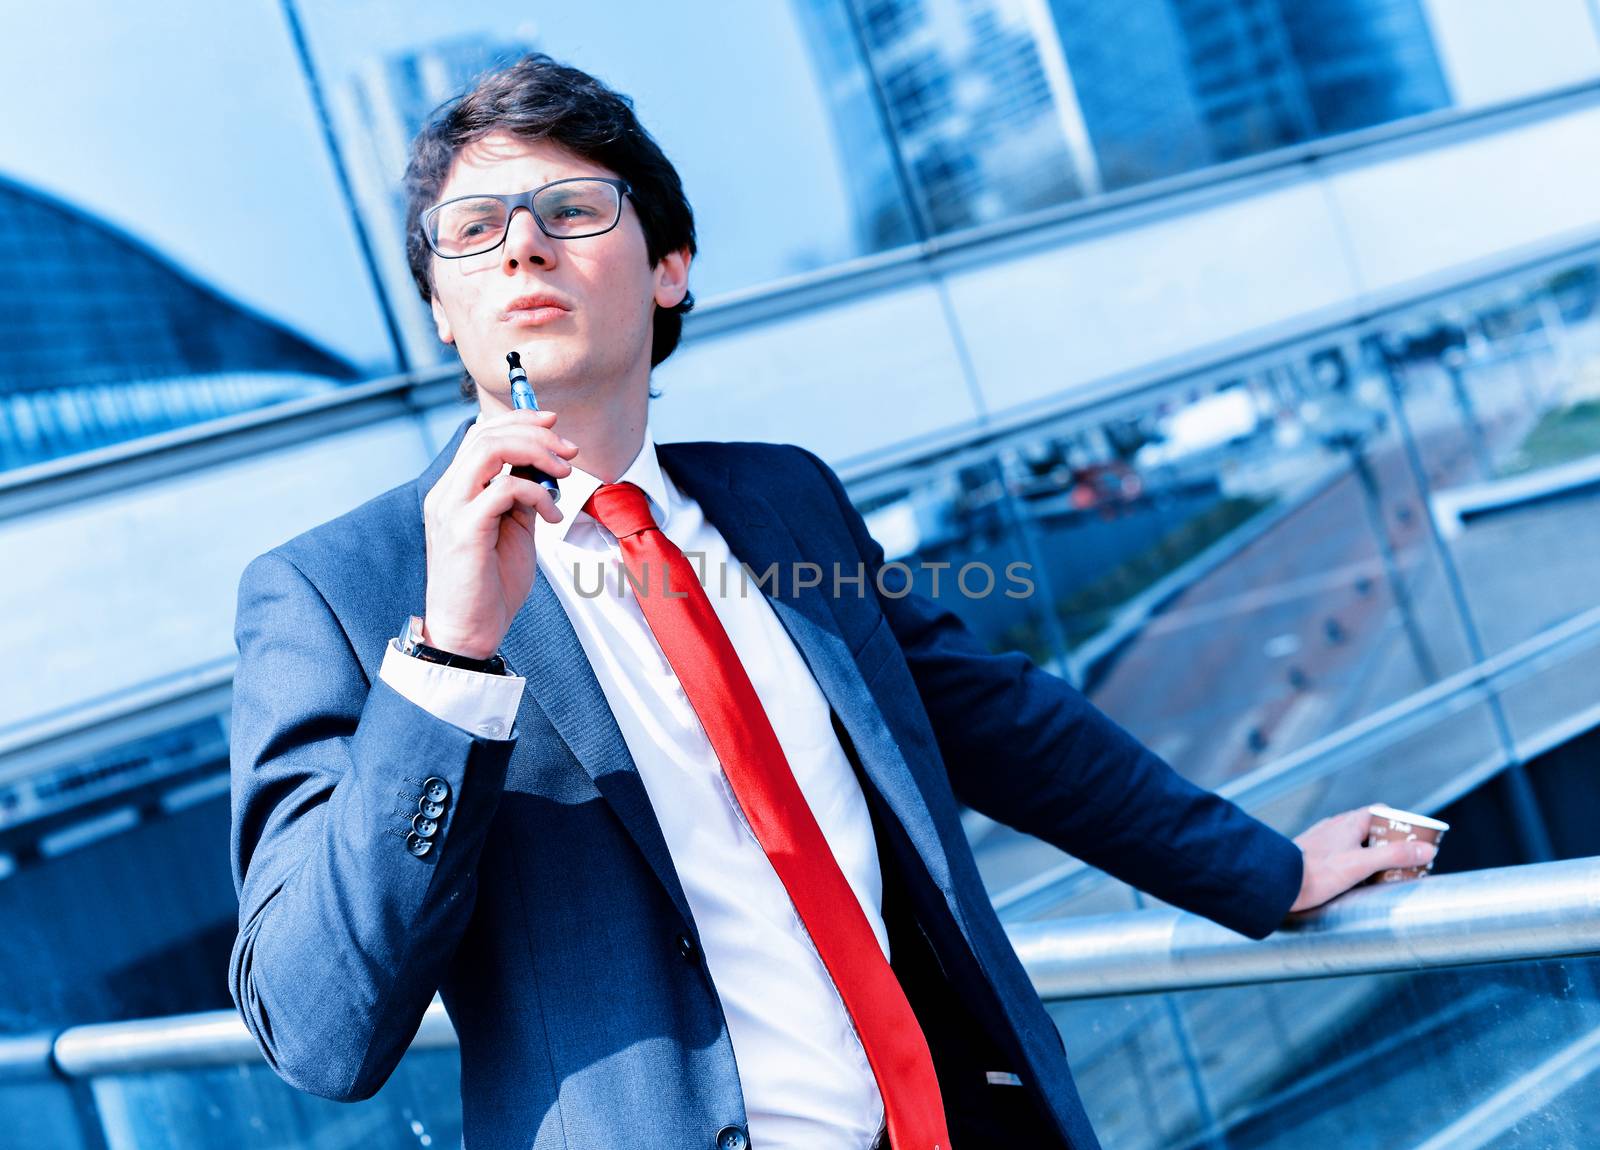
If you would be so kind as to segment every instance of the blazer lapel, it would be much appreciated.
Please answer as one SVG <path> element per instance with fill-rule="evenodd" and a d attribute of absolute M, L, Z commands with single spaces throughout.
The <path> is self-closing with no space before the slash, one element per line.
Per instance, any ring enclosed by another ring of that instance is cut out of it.
<path fill-rule="evenodd" d="M 855 745 L 863 768 L 909 836 L 937 884 L 948 890 L 950 882 L 947 860 L 927 804 L 862 675 L 826 597 L 827 578 L 819 586 L 794 590 L 792 572 L 806 558 L 781 514 L 746 477 L 692 444 L 658 444 L 661 464 L 722 534 L 732 553 L 758 576 L 774 562 L 779 566 L 778 595 L 769 581 L 758 584 Z"/>
<path fill-rule="evenodd" d="M 524 706 L 530 702 L 542 709 L 646 859 L 687 923 L 694 920 L 650 800 L 612 711 L 567 613 L 546 577 L 541 575 L 503 640 L 502 649 L 514 669 L 527 678 Z M 518 755 L 527 754 L 520 745 L 513 753 L 512 771 L 516 771 Z"/>

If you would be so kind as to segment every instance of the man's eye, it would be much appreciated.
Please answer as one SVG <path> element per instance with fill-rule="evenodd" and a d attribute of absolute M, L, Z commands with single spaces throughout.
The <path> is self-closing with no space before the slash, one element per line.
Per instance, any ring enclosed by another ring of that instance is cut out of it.
<path fill-rule="evenodd" d="M 585 206 L 577 205 L 566 205 L 556 211 L 555 219 L 577 219 L 595 215 L 593 210 Z"/>

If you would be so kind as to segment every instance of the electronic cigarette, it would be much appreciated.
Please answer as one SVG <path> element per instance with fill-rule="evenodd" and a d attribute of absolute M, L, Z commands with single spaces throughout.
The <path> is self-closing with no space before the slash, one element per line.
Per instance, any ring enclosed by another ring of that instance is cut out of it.
<path fill-rule="evenodd" d="M 509 367 L 509 378 L 514 408 L 521 410 L 539 410 L 535 396 L 520 361 L 520 353 L 511 350 L 506 356 Z M 519 478 L 534 480 L 544 486 L 550 493 L 553 501 L 559 502 L 560 492 L 556 479 L 531 465 L 522 465 L 512 467 L 511 474 Z"/>

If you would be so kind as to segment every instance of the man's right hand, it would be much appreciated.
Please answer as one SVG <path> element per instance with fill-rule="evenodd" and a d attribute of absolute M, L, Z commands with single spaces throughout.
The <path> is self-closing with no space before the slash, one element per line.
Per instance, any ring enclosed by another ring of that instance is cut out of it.
<path fill-rule="evenodd" d="M 571 473 L 567 460 L 580 450 L 553 430 L 556 414 L 550 411 L 514 410 L 480 417 L 468 430 L 450 465 L 424 499 L 427 579 L 423 638 L 428 645 L 472 658 L 489 659 L 496 651 L 532 587 L 537 570 L 534 543 L 535 512 L 553 524 L 563 517 L 554 500 L 541 484 L 512 476 L 505 467 L 529 464 L 559 479 Z"/>

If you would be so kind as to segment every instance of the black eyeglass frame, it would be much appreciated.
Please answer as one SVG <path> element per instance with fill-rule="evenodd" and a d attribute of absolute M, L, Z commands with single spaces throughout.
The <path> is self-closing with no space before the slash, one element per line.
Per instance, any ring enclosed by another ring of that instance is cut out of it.
<path fill-rule="evenodd" d="M 446 259 L 462 259 L 485 255 L 505 243 L 516 210 L 520 207 L 527 208 L 540 230 L 551 239 L 563 241 L 590 238 L 605 234 L 620 225 L 623 199 L 632 195 L 632 187 L 626 180 L 612 177 L 583 176 L 563 178 L 520 193 L 474 193 L 455 197 L 432 206 L 422 213 L 419 224 L 425 243 L 436 257 Z M 617 211 L 613 223 L 602 229 L 577 235 L 558 235 L 552 232 L 534 206 L 534 198 L 551 187 L 579 181 L 607 183 L 617 190 Z M 452 254 L 441 252 L 431 236 L 432 223 L 440 211 L 451 204 L 474 199 L 496 199 L 508 208 L 505 225 L 499 240 L 494 244 L 472 253 Z"/>

